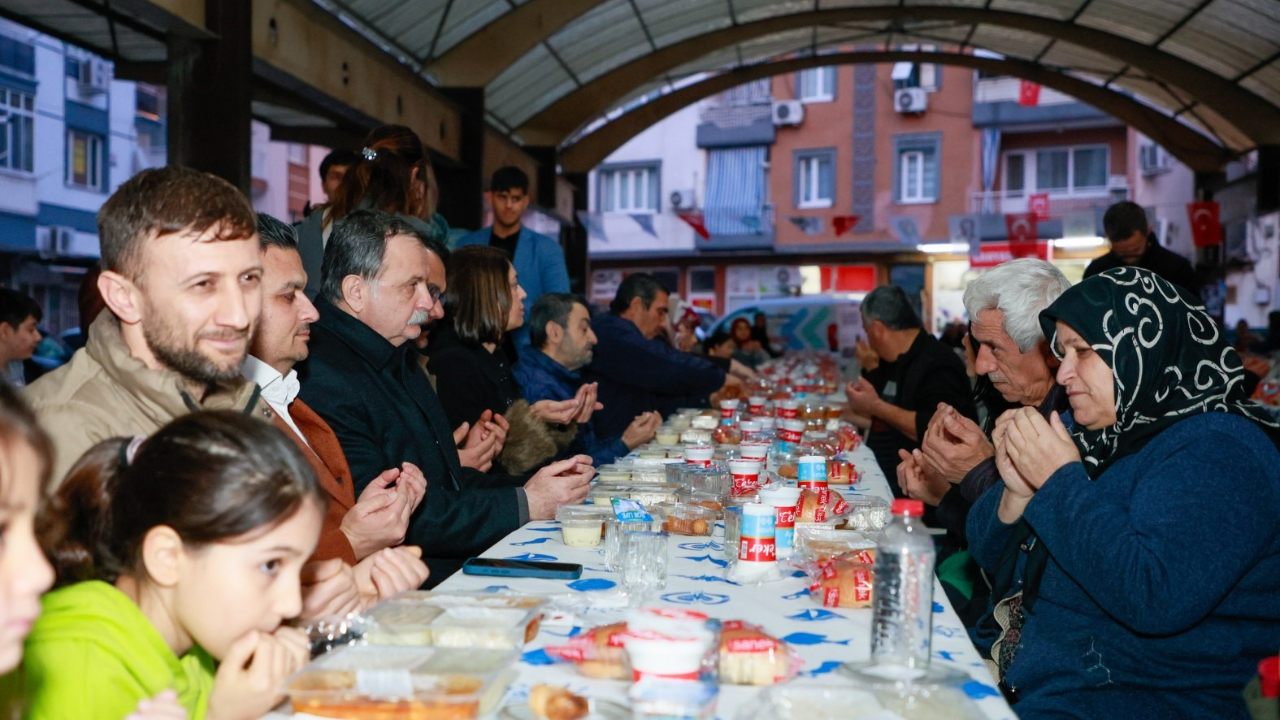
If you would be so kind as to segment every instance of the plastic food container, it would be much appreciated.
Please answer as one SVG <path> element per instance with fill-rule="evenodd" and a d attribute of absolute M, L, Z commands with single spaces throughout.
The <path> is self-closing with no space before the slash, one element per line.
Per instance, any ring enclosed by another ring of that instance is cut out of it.
<path fill-rule="evenodd" d="M 864 717 L 868 720 L 896 717 L 905 720 L 978 720 L 983 716 L 960 688 L 925 684 L 915 688 L 899 691 L 887 684 L 883 687 L 872 687 L 823 683 L 794 681 L 769 688 L 757 696 L 757 701 L 743 706 L 736 720 L 857 720 Z"/>
<path fill-rule="evenodd" d="M 806 561 L 817 563 L 837 558 L 848 553 L 875 548 L 875 543 L 859 532 L 851 530 L 840 530 L 821 525 L 809 524 L 805 527 L 797 530 L 795 540 L 796 556 Z"/>
<path fill-rule="evenodd" d="M 518 654 L 510 650 L 466 650 L 348 646 L 322 656 L 287 681 L 284 691 L 290 696 L 294 712 L 332 718 L 359 718 L 365 720 L 468 720 L 489 714 L 496 708 L 514 677 L 513 667 Z"/>
<path fill-rule="evenodd" d="M 597 547 L 601 542 L 606 515 L 604 506 L 582 506 L 560 506 L 556 512 L 556 519 L 561 525 L 562 539 L 565 545 L 571 547 Z"/>
<path fill-rule="evenodd" d="M 685 505 L 702 507 L 712 511 L 717 519 L 723 516 L 724 507 L 728 500 L 728 494 L 702 491 L 684 490 L 679 501 Z"/>
<path fill-rule="evenodd" d="M 708 536 L 712 534 L 718 514 L 713 510 L 700 506 L 684 504 L 673 504 L 660 507 L 665 515 L 663 531 L 670 534 L 698 536 Z"/>
<path fill-rule="evenodd" d="M 436 647 L 520 649 L 537 635 L 542 615 L 542 608 L 546 601 L 541 597 L 480 593 L 444 593 L 409 591 L 381 604 L 370 613 L 376 621 L 379 613 L 387 613 L 388 622 L 372 622 L 366 632 L 382 638 L 400 635 L 402 628 L 418 640 L 424 639 Z M 431 610 L 439 611 L 423 629 L 421 619 L 431 614 Z M 404 626 L 395 624 L 396 619 L 408 621 Z M 412 608 L 421 608 L 416 614 Z"/>
<path fill-rule="evenodd" d="M 888 502 L 882 498 L 871 496 L 851 496 L 844 498 L 850 507 L 846 514 L 842 515 L 843 523 L 842 527 L 853 530 L 872 532 L 882 530 L 890 518 L 890 507 Z"/>
<path fill-rule="evenodd" d="M 374 645 L 428 646 L 432 644 L 431 623 L 445 611 L 440 607 L 418 602 L 400 602 L 394 599 L 378 605 L 367 614 L 367 622 L 364 636 L 367 642 Z"/>
<path fill-rule="evenodd" d="M 631 481 L 632 475 L 632 467 L 619 464 L 612 464 L 610 465 L 602 465 L 597 470 L 597 478 L 600 483 L 605 484 L 623 484 Z"/>
<path fill-rule="evenodd" d="M 622 485 L 595 488 L 588 493 L 588 502 L 599 505 L 609 505 L 611 498 L 617 497 L 636 500 L 646 507 L 662 503 L 675 503 L 678 499 L 680 486 L 663 482 L 644 484 L 633 483 Z"/>

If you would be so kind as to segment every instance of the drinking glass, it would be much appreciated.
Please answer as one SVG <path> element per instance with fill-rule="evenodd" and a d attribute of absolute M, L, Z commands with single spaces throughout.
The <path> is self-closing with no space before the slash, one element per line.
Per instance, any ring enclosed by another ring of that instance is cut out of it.
<path fill-rule="evenodd" d="M 621 545 L 622 535 L 626 532 L 638 532 L 650 530 L 652 525 L 646 521 L 621 522 L 614 517 L 608 517 L 605 522 L 604 554 L 606 568 L 611 571 L 620 572 Z"/>
<path fill-rule="evenodd" d="M 620 559 L 621 584 L 628 597 L 629 605 L 638 606 L 657 591 L 665 588 L 667 579 L 668 551 L 668 534 L 645 531 L 643 532 L 621 532 L 619 551 Z"/>

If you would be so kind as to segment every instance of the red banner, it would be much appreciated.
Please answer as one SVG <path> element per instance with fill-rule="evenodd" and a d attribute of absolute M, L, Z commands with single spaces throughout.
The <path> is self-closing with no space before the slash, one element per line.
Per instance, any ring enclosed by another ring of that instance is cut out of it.
<path fill-rule="evenodd" d="M 1020 83 L 1018 103 L 1021 106 L 1038 106 L 1041 87 L 1039 84 L 1023 80 Z"/>
<path fill-rule="evenodd" d="M 705 240 L 710 240 L 709 232 L 706 227 L 704 217 L 701 212 L 684 212 L 676 214 L 679 218 L 691 226 L 698 235 Z"/>
<path fill-rule="evenodd" d="M 1220 221 L 1219 206 L 1218 202 L 1197 202 L 1186 205 L 1195 247 L 1210 247 L 1219 245 L 1222 241 L 1222 229 Z"/>
<path fill-rule="evenodd" d="M 1038 221 L 1048 221 L 1050 218 L 1050 202 L 1048 193 L 1038 193 L 1029 195 L 1028 200 L 1028 209 L 1030 214 L 1034 215 Z"/>
<path fill-rule="evenodd" d="M 1017 253 L 1011 243 L 992 242 L 972 243 L 969 260 L 971 268 L 990 268 L 1019 257 L 1032 257 L 1047 261 L 1051 260 L 1051 244 L 1045 241 L 1029 244 L 1030 252 L 1024 247 L 1019 247 Z"/>

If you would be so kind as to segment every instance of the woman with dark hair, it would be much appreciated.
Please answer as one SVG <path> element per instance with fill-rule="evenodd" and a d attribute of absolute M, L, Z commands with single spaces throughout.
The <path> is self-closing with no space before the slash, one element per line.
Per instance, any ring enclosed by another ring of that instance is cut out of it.
<path fill-rule="evenodd" d="M 357 209 L 373 208 L 400 216 L 424 236 L 445 243 L 449 233 L 448 223 L 436 210 L 438 202 L 438 188 L 434 187 L 434 173 L 425 147 L 418 136 L 408 127 L 397 125 L 384 125 L 370 132 L 355 164 L 347 170 L 330 204 L 307 217 L 298 227 L 299 249 L 308 278 L 306 296 L 314 298 L 319 289 L 323 252 L 334 223 Z"/>
<path fill-rule="evenodd" d="M 1002 483 L 985 493 L 969 514 L 968 529 L 973 555 L 994 577 L 995 618 L 1004 631 L 991 650 L 995 670 L 1021 718 L 1205 718 L 1246 720 L 1249 716 L 1241 692 L 1262 659 L 1280 648 L 1280 533 L 1276 532 L 1276 508 L 1280 503 L 1280 426 L 1243 397 L 1241 360 L 1203 307 L 1184 290 L 1141 268 L 1110 269 L 1067 290 L 1040 315 L 1045 336 L 1061 362 L 1056 381 L 1066 388 L 1072 412 L 1071 429 L 1054 413 L 1047 422 L 1033 407 L 1011 410 L 998 419 L 994 439 Z"/>
<path fill-rule="evenodd" d="M 523 397 L 501 343 L 506 335 L 523 324 L 525 291 L 520 287 L 515 269 L 501 249 L 473 244 L 453 252 L 448 267 L 448 291 L 444 297 L 445 318 L 431 335 L 427 351 L 429 372 L 436 377 L 436 388 L 451 425 L 474 424 L 487 413 L 503 416 L 510 425 L 505 442 L 495 466 L 516 475 L 533 470 L 568 446 L 576 435 L 576 422 L 587 422 L 595 405 L 595 383 L 583 385 L 575 398 L 560 402 L 545 400 L 530 405 Z"/>
<path fill-rule="evenodd" d="M 771 358 L 753 335 L 751 323 L 744 317 L 738 317 L 731 323 L 730 334 L 735 344 L 734 358 L 752 370 L 753 370 Z"/>
<path fill-rule="evenodd" d="M 282 623 L 302 612 L 301 569 L 317 544 L 326 497 L 296 446 L 274 427 L 233 412 L 200 412 L 175 420 L 148 439 L 107 440 L 91 449 L 73 469 L 49 508 L 43 528 L 56 542 L 47 542 L 61 587 L 45 596 L 42 614 L 28 637 L 22 671 L 27 719 L 121 719 L 145 699 L 171 689 L 190 718 L 247 719 L 259 717 L 280 701 L 279 687 L 310 658 L 306 636 Z"/>

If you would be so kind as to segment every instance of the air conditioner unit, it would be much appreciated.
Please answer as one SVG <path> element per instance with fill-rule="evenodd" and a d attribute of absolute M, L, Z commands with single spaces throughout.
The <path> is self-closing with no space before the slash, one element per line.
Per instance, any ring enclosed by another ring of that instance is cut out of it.
<path fill-rule="evenodd" d="M 74 237 L 74 229 L 66 226 L 37 227 L 36 241 L 37 249 L 41 257 L 48 258 L 55 258 L 69 254 Z"/>
<path fill-rule="evenodd" d="M 799 100 L 785 100 L 783 101 L 774 101 L 772 108 L 772 118 L 774 126 L 791 125 L 799 125 L 803 121 L 804 115 L 804 106 Z"/>
<path fill-rule="evenodd" d="M 1139 148 L 1139 163 L 1141 171 L 1144 176 L 1151 176 L 1168 170 L 1168 156 L 1162 147 L 1154 143 L 1144 143 Z"/>
<path fill-rule="evenodd" d="M 696 208 L 696 198 L 693 189 L 673 190 L 669 197 L 670 204 L 674 210 L 686 210 Z"/>
<path fill-rule="evenodd" d="M 900 113 L 923 113 L 927 108 L 927 101 L 928 95 L 923 88 L 915 87 L 911 88 L 901 88 L 894 91 L 894 101 L 895 109 Z"/>
<path fill-rule="evenodd" d="M 110 74 L 106 61 L 96 58 L 88 58 L 80 60 L 79 67 L 78 84 L 81 92 L 93 94 L 106 92 L 109 86 Z"/>

